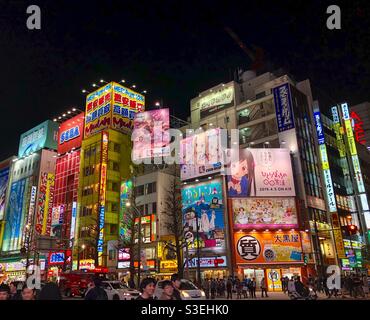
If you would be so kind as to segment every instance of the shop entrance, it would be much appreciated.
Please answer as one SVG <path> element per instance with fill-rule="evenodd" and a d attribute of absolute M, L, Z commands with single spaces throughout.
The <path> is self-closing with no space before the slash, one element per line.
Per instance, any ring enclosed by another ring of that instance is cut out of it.
<path fill-rule="evenodd" d="M 246 277 L 250 279 L 255 278 L 256 282 L 256 290 L 260 290 L 260 287 L 262 279 L 265 275 L 264 269 L 244 269 L 244 278 Z"/>
<path fill-rule="evenodd" d="M 301 268 L 299 267 L 288 267 L 290 268 L 285 268 L 281 269 L 282 271 L 282 277 L 288 277 L 290 280 L 292 277 L 299 276 L 300 276 L 302 280 Z"/>
<path fill-rule="evenodd" d="M 201 272 L 202 276 L 202 279 L 207 279 L 205 278 L 212 279 L 226 279 L 228 274 L 226 269 L 222 269 L 220 270 L 206 270 Z"/>

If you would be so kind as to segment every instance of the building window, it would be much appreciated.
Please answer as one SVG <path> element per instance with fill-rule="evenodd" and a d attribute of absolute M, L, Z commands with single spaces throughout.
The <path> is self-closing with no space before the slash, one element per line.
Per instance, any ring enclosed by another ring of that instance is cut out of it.
<path fill-rule="evenodd" d="M 112 249 L 114 250 L 109 250 L 109 260 L 115 260 L 116 258 L 116 250 Z"/>
<path fill-rule="evenodd" d="M 111 206 L 111 211 L 116 213 L 116 211 L 117 213 L 119 209 L 118 208 L 118 204 L 116 203 L 112 203 Z"/>
<path fill-rule="evenodd" d="M 112 235 L 116 235 L 118 232 L 118 226 L 115 224 L 111 224 L 110 227 L 110 234 Z"/>
<path fill-rule="evenodd" d="M 143 185 L 136 187 L 136 196 L 140 196 L 144 195 L 144 185 Z"/>
<path fill-rule="evenodd" d="M 114 152 L 120 152 L 120 145 L 115 143 L 114 144 Z"/>
<path fill-rule="evenodd" d="M 152 182 L 154 183 L 149 183 L 147 186 L 147 194 L 155 193 L 156 191 L 156 182 Z"/>
<path fill-rule="evenodd" d="M 117 182 L 113 182 L 112 185 L 112 191 L 114 191 L 119 192 L 120 190 L 119 184 Z"/>
<path fill-rule="evenodd" d="M 153 203 L 152 204 L 152 214 L 157 214 L 157 203 L 155 202 Z"/>
<path fill-rule="evenodd" d="M 113 162 L 113 163 L 112 167 L 114 171 L 119 171 L 119 164 L 117 162 Z"/>
<path fill-rule="evenodd" d="M 81 215 L 84 216 L 88 216 L 92 215 L 92 207 L 83 207 L 82 210 Z"/>

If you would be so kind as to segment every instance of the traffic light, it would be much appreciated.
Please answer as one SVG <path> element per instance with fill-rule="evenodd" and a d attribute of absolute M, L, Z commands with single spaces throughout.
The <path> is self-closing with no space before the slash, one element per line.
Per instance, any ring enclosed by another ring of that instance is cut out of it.
<path fill-rule="evenodd" d="M 355 225 L 347 225 L 347 230 L 350 235 L 353 235 L 357 233 L 358 229 L 359 228 Z"/>

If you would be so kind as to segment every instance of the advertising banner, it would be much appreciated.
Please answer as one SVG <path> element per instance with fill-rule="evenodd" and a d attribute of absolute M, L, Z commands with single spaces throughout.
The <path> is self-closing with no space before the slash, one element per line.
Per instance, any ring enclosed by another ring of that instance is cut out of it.
<path fill-rule="evenodd" d="M 201 257 L 199 261 L 200 261 L 200 267 L 203 268 L 212 268 L 223 267 L 227 267 L 227 261 L 226 256 L 220 256 L 218 257 Z M 190 258 L 188 262 L 184 261 L 185 265 L 188 263 L 189 268 L 196 268 L 198 264 L 198 259 L 199 258 L 195 257 L 191 259 Z"/>
<path fill-rule="evenodd" d="M 276 113 L 276 117 L 278 126 L 278 131 L 281 132 L 295 128 L 292 108 L 292 101 L 290 88 L 288 83 L 287 83 L 280 86 L 273 88 L 274 101 Z"/>
<path fill-rule="evenodd" d="M 225 166 L 229 170 L 227 178 L 227 187 L 229 197 L 271 196 L 295 196 L 295 192 L 293 175 L 289 150 L 276 148 L 265 148 L 261 149 L 255 148 L 250 149 L 230 149 L 226 150 Z"/>
<path fill-rule="evenodd" d="M 145 104 L 145 97 L 142 95 L 123 86 L 113 82 L 113 103 L 112 124 L 112 128 L 119 131 L 124 133 L 131 132 L 134 126 L 134 122 L 135 114 L 139 112 L 143 112 Z"/>
<path fill-rule="evenodd" d="M 65 207 L 64 205 L 59 205 L 61 206 L 54 207 L 52 210 L 51 232 L 50 235 L 53 237 L 61 237 L 62 228 L 64 215 Z"/>
<path fill-rule="evenodd" d="M 302 251 L 300 235 L 298 231 L 281 231 L 273 232 L 266 231 L 262 232 L 252 232 L 248 233 L 238 232 L 234 233 L 236 259 L 236 263 L 241 264 L 258 264 L 260 263 L 265 264 L 288 263 L 303 263 Z"/>
<path fill-rule="evenodd" d="M 110 128 L 126 133 L 131 131 L 133 128 L 133 121 L 136 113 L 144 111 L 145 100 L 144 96 L 114 82 L 108 84 L 87 95 L 86 101 L 85 124 L 84 136 L 88 137 L 105 129 Z"/>
<path fill-rule="evenodd" d="M 47 148 L 57 150 L 57 146 L 58 140 L 57 141 L 59 127 L 58 123 L 48 120 L 28 131 L 22 134 L 20 138 L 20 143 L 18 153 L 19 158 L 26 156 L 39 150 L 43 148 Z"/>
<path fill-rule="evenodd" d="M 234 229 L 250 229 L 283 228 L 296 228 L 298 225 L 295 198 L 234 198 L 232 201 Z"/>
<path fill-rule="evenodd" d="M 63 154 L 70 151 L 74 148 L 79 148 L 82 142 L 84 125 L 84 113 L 81 113 L 65 122 L 61 123 L 59 130 L 58 141 L 58 150 L 57 148 L 59 154 Z"/>
<path fill-rule="evenodd" d="M 182 206 L 184 227 L 187 231 L 185 236 L 189 244 L 190 249 L 194 249 L 197 248 L 197 230 L 199 234 L 198 244 L 200 248 L 225 248 L 225 242 L 224 208 L 222 190 L 222 183 L 220 179 L 216 179 L 205 183 L 201 183 L 187 186 L 182 189 Z"/>
<path fill-rule="evenodd" d="M 54 174 L 48 172 L 47 177 L 47 182 L 45 200 L 45 212 L 43 226 L 43 234 L 48 235 L 50 235 L 51 231 L 52 208 L 54 191 Z"/>
<path fill-rule="evenodd" d="M 5 211 L 5 207 L 6 195 L 8 189 L 9 173 L 9 168 L 5 168 L 0 171 L 0 221 L 3 220 Z"/>
<path fill-rule="evenodd" d="M 120 228 L 119 230 L 120 240 L 124 242 L 124 243 L 128 243 L 130 241 L 131 237 L 132 228 L 131 227 L 133 222 L 132 220 L 132 216 L 128 211 L 126 205 L 127 202 L 130 198 L 130 193 L 131 195 L 133 185 L 131 180 L 124 180 L 126 181 L 122 181 L 121 185 L 120 194 Z"/>
<path fill-rule="evenodd" d="M 43 228 L 44 216 L 46 215 L 47 209 L 45 211 L 46 203 L 47 184 L 48 182 L 48 174 L 45 172 L 41 172 L 40 175 L 38 197 L 37 205 L 36 224 L 35 229 L 38 234 L 42 234 Z"/>
<path fill-rule="evenodd" d="M 223 154 L 221 136 L 221 129 L 216 128 L 182 139 L 180 143 L 180 156 L 181 180 L 186 180 L 215 173 L 220 172 L 222 167 Z"/>
<path fill-rule="evenodd" d="M 135 132 L 133 135 L 133 156 L 132 158 L 135 162 L 141 159 L 159 157 L 165 157 L 170 155 L 170 141 L 169 128 L 170 124 L 169 115 L 169 109 L 158 109 L 160 110 L 155 110 L 137 113 L 134 120 L 134 126 Z"/>
<path fill-rule="evenodd" d="M 106 128 L 108 128 L 111 122 L 111 114 L 112 92 L 112 82 L 106 85 L 87 95 L 86 100 L 85 122 L 84 135 L 86 138 Z"/>
<path fill-rule="evenodd" d="M 77 214 L 77 202 L 73 202 L 72 205 L 72 217 L 71 221 L 70 238 L 71 240 L 74 239 L 75 235 L 75 230 Z"/>
<path fill-rule="evenodd" d="M 201 110 L 200 111 L 200 118 L 204 118 L 229 107 L 234 106 L 234 83 L 230 83 L 222 86 L 216 89 L 211 91 L 205 95 L 195 98 L 191 100 L 191 110 L 197 109 Z"/>
<path fill-rule="evenodd" d="M 97 249 L 99 257 L 99 265 L 102 265 L 103 246 L 104 238 L 105 211 L 105 200 L 107 173 L 108 151 L 108 133 L 103 131 L 102 136 L 102 151 L 101 170 L 100 175 L 99 198 L 99 236 L 98 245 Z"/>
<path fill-rule="evenodd" d="M 23 221 L 22 220 L 24 214 L 23 210 L 25 199 L 25 195 L 27 192 L 27 178 L 12 183 L 10 191 L 9 199 L 6 212 L 6 220 L 4 236 L 3 241 L 3 251 L 18 250 L 21 239 L 21 231 Z"/>

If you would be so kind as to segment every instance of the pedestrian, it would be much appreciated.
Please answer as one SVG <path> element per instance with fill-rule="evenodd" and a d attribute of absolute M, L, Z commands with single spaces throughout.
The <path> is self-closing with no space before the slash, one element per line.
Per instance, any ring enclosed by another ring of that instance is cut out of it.
<path fill-rule="evenodd" d="M 39 296 L 39 300 L 62 300 L 62 297 L 59 288 L 56 283 L 52 282 L 49 282 L 42 288 Z"/>
<path fill-rule="evenodd" d="M 21 300 L 21 290 L 17 290 L 17 284 L 15 282 L 11 282 L 9 286 L 10 288 L 10 295 L 9 300 Z"/>
<path fill-rule="evenodd" d="M 174 288 L 171 281 L 170 280 L 166 280 L 162 282 L 163 290 L 162 294 L 159 300 L 176 300 L 173 296 Z"/>
<path fill-rule="evenodd" d="M 181 279 L 178 274 L 172 274 L 171 279 L 172 284 L 174 289 L 173 296 L 175 300 L 182 300 L 180 289 L 181 285 Z"/>
<path fill-rule="evenodd" d="M 268 296 L 267 291 L 267 287 L 265 278 L 264 276 L 261 280 L 261 286 L 260 284 L 261 292 L 261 298 L 265 297 L 264 296 L 264 294 L 267 299 Z"/>
<path fill-rule="evenodd" d="M 288 279 L 287 288 L 288 293 L 292 293 L 296 291 L 295 286 L 294 278 L 293 275 L 289 281 Z"/>
<path fill-rule="evenodd" d="M 150 277 L 146 277 L 148 278 L 143 279 L 140 284 L 140 290 L 142 294 L 135 300 L 154 300 L 155 283 L 155 279 Z"/>
<path fill-rule="evenodd" d="M 362 284 L 363 288 L 364 296 L 367 297 L 369 293 L 369 288 L 368 279 L 367 275 L 363 275 L 362 280 Z"/>
<path fill-rule="evenodd" d="M 237 299 L 241 299 L 242 289 L 242 284 L 240 280 L 238 278 L 236 281 L 235 288 L 236 286 L 237 295 Z"/>
<path fill-rule="evenodd" d="M 242 293 L 245 300 L 248 297 L 247 293 L 248 289 L 248 279 L 246 276 L 242 282 L 243 287 L 242 288 Z"/>
<path fill-rule="evenodd" d="M 129 288 L 134 289 L 135 289 L 135 283 L 133 279 L 133 278 L 132 276 L 129 280 L 128 284 L 129 286 Z"/>
<path fill-rule="evenodd" d="M 0 301 L 9 300 L 10 298 L 10 287 L 4 283 L 0 285 Z"/>
<path fill-rule="evenodd" d="M 215 279 L 212 279 L 211 284 L 211 299 L 215 299 L 217 288 L 217 283 Z"/>
<path fill-rule="evenodd" d="M 221 282 L 221 297 L 225 298 L 226 283 L 225 279 L 222 279 Z"/>
<path fill-rule="evenodd" d="M 208 278 L 206 278 L 206 280 L 205 278 L 202 286 L 206 296 L 207 301 L 208 300 L 210 295 L 210 282 Z"/>
<path fill-rule="evenodd" d="M 26 283 L 23 287 L 22 290 L 22 300 L 28 301 L 35 300 L 35 290 L 33 288 L 29 288 Z"/>
<path fill-rule="evenodd" d="M 358 294 L 359 295 L 363 297 L 364 297 L 364 294 L 362 286 L 363 284 L 362 279 L 358 276 L 360 275 L 356 274 L 353 279 L 353 286 L 354 298 L 357 298 Z"/>
<path fill-rule="evenodd" d="M 106 292 L 102 287 L 101 289 L 102 282 L 101 278 L 97 277 L 95 277 L 93 281 L 94 283 L 94 287 L 91 288 L 85 295 L 84 299 L 87 300 L 108 300 L 108 296 Z"/>
<path fill-rule="evenodd" d="M 229 298 L 232 299 L 232 286 L 233 286 L 231 278 L 229 277 L 226 284 L 227 298 L 228 300 Z"/>
<path fill-rule="evenodd" d="M 255 278 L 252 278 L 249 285 L 250 293 L 250 297 L 252 298 L 256 298 L 256 282 Z"/>

